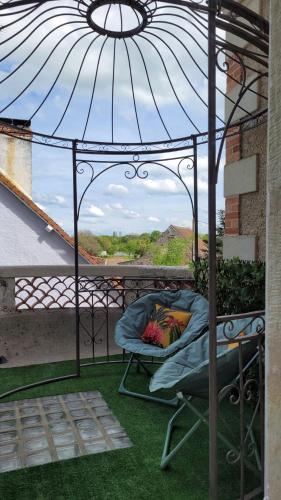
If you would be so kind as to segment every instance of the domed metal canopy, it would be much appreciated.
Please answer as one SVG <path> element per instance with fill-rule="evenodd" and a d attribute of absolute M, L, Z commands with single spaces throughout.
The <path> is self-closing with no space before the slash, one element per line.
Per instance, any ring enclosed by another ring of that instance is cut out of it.
<path fill-rule="evenodd" d="M 53 138 L 116 144 L 178 143 L 184 138 L 204 133 L 207 129 L 208 41 L 208 1 L 156 0 L 25 0 L 18 1 L 6 0 L 0 7 L 1 26 L 0 59 L 2 66 L 0 85 L 0 118 L 9 116 L 25 120 L 32 120 L 32 129 L 40 134 Z M 240 58 L 240 53 L 247 57 L 247 67 L 252 71 L 265 64 L 268 47 L 267 23 L 261 18 L 233 1 L 221 1 L 217 14 L 217 47 L 218 67 L 227 73 L 228 67 L 224 65 L 225 56 L 233 50 L 232 59 Z M 223 103 L 226 98 L 234 105 L 236 101 L 225 93 L 225 78 L 217 78 L 217 95 L 218 99 L 217 128 L 225 126 Z M 226 43 L 224 31 L 230 31 L 234 36 L 251 44 L 255 49 L 248 50 L 238 45 Z M 243 77 L 239 81 L 242 90 L 247 80 Z M 244 109 L 246 116 L 251 117 L 251 113 Z M 243 107 L 242 101 L 238 106 Z"/>

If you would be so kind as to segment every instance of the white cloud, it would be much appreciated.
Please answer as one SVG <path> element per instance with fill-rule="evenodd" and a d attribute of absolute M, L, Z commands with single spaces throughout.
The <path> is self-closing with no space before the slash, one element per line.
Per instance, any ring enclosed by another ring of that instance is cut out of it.
<path fill-rule="evenodd" d="M 35 197 L 35 199 L 37 199 L 39 203 L 43 202 L 43 204 L 50 205 L 54 205 L 65 206 L 66 204 L 66 199 L 65 197 L 61 195 L 51 194 L 41 194 L 43 195 L 36 194 Z"/>
<path fill-rule="evenodd" d="M 183 191 L 182 187 L 178 185 L 178 184 L 175 180 L 171 179 L 165 179 L 155 180 L 149 179 L 145 179 L 143 180 L 138 180 L 138 184 L 141 185 L 141 184 L 150 191 L 156 193 L 173 193 L 177 194 L 181 191 Z"/>
<path fill-rule="evenodd" d="M 165 219 L 168 225 L 176 225 L 180 227 L 183 227 L 192 228 L 192 223 L 193 225 L 192 219 L 185 219 L 173 217 L 168 217 Z"/>
<path fill-rule="evenodd" d="M 157 217 L 151 216 L 147 218 L 149 219 L 148 220 L 152 222 L 160 222 L 160 219 Z"/>
<path fill-rule="evenodd" d="M 199 171 L 204 171 L 208 170 L 208 157 L 206 156 L 199 156 L 197 160 L 198 168 Z"/>
<path fill-rule="evenodd" d="M 136 218 L 140 218 L 140 214 L 137 212 L 133 210 L 125 209 L 123 209 L 122 211 L 122 215 L 123 214 L 125 218 L 136 219 Z"/>
<path fill-rule="evenodd" d="M 181 195 L 185 193 L 185 189 L 182 183 L 178 180 L 165 178 L 166 179 L 136 179 L 135 183 L 140 186 L 143 185 L 143 187 L 153 194 L 165 194 L 165 193 Z M 199 192 L 203 193 L 207 193 L 208 189 L 208 185 L 207 182 L 201 179 L 198 179 L 198 188 Z M 193 185 L 193 176 L 188 176 L 182 178 L 186 186 L 192 191 Z"/>
<path fill-rule="evenodd" d="M 124 208 L 122 204 L 120 203 L 114 203 L 110 204 L 106 204 L 104 208 L 111 211 L 117 211 L 118 217 L 124 218 L 135 219 L 140 218 L 140 213 L 130 209 Z"/>
<path fill-rule="evenodd" d="M 95 205 L 91 205 L 87 210 L 88 214 L 92 215 L 96 217 L 103 217 L 105 215 L 103 211 L 103 210 L 96 206 Z"/>
<path fill-rule="evenodd" d="M 64 196 L 59 195 L 55 195 L 54 197 L 58 204 L 60 205 L 64 205 L 66 202 L 66 200 Z"/>
<path fill-rule="evenodd" d="M 119 184 L 109 184 L 109 185 L 106 192 L 110 194 L 123 195 L 127 195 L 129 192 L 127 188 L 123 185 Z"/>
<path fill-rule="evenodd" d="M 110 210 L 122 210 L 123 208 L 122 204 L 120 203 L 113 203 L 111 204 L 106 204 L 104 207 L 105 209 Z"/>
<path fill-rule="evenodd" d="M 203 179 L 198 179 L 198 188 L 199 192 L 208 193 L 208 184 L 207 182 L 202 180 Z"/>

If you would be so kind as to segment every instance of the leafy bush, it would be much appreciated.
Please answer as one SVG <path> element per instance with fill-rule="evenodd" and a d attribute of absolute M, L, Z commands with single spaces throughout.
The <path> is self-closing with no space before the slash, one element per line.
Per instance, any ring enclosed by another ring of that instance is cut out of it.
<path fill-rule="evenodd" d="M 152 261 L 154 265 L 165 266 L 178 266 L 186 264 L 187 258 L 188 249 L 191 249 L 192 241 L 191 239 L 172 238 L 174 239 L 169 240 L 167 245 L 157 245 L 157 244 L 150 249 L 152 256 Z"/>
<path fill-rule="evenodd" d="M 100 244 L 96 237 L 89 231 L 82 231 L 80 232 L 79 233 L 79 243 L 89 254 L 94 255 L 99 255 L 100 253 L 103 249 Z"/>
<path fill-rule="evenodd" d="M 236 314 L 265 309 L 265 264 L 262 262 L 255 262 L 243 261 L 237 258 L 229 260 L 225 260 L 221 259 L 217 260 L 217 309 L 218 315 L 229 314 Z M 194 264 L 194 274 L 196 290 L 207 298 L 208 296 L 208 259 L 201 259 Z"/>

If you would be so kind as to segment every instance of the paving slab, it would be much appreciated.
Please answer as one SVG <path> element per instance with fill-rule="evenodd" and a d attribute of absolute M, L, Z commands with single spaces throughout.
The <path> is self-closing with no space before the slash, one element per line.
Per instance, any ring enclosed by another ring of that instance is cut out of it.
<path fill-rule="evenodd" d="M 110 409 L 99 390 L 75 393 L 17 401 L 10 403 L 0 403 L 0 473 L 62 460 L 124 448 L 131 447 L 132 443 L 126 432 Z"/>

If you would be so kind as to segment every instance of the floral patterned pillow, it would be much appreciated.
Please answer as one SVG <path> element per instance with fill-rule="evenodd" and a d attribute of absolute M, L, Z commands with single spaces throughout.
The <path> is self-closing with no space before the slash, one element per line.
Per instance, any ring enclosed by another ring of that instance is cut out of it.
<path fill-rule="evenodd" d="M 186 328 L 192 316 L 191 313 L 179 310 L 175 310 L 167 308 L 159 304 L 156 304 L 150 319 L 141 338 L 142 341 L 163 348 L 167 347 L 174 342 L 179 339 L 183 332 Z"/>
<path fill-rule="evenodd" d="M 227 344 L 227 346 L 229 350 L 239 347 L 239 342 L 235 342 Z M 245 332 L 243 331 L 241 331 L 237 337 L 236 335 L 236 339 L 238 337 L 243 337 L 245 336 Z"/>

